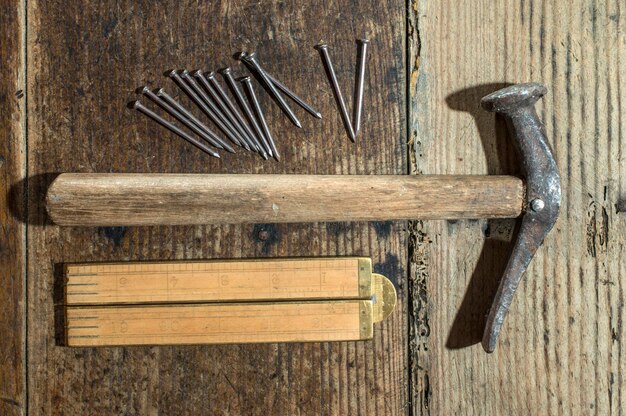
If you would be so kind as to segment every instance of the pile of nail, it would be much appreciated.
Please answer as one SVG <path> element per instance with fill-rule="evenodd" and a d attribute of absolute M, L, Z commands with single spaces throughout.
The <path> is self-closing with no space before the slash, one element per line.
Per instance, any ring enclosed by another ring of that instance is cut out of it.
<path fill-rule="evenodd" d="M 270 157 L 280 161 L 280 156 L 257 96 L 250 76 L 244 76 L 237 79 L 244 88 L 245 94 L 240 90 L 230 67 L 226 67 L 218 71 L 222 76 L 237 104 L 233 102 L 227 92 L 218 81 L 214 72 L 179 70 L 171 70 L 167 74 L 175 83 L 225 136 L 219 136 L 190 111 L 161 88 L 152 90 L 146 86 L 139 89 L 140 93 L 152 101 L 201 139 L 196 138 L 188 131 L 162 117 L 138 101 L 132 102 L 130 107 L 137 110 L 213 157 L 220 158 L 217 149 L 235 153 L 233 145 L 239 146 L 249 151 L 256 152 L 267 161 Z M 349 138 L 354 142 L 360 129 L 367 44 L 367 39 L 360 39 L 357 61 L 357 75 L 353 107 L 353 118 L 351 122 L 330 58 L 327 44 L 318 44 L 315 48 L 319 50 Z M 236 56 L 255 76 L 274 99 L 295 126 L 302 128 L 301 123 L 288 104 L 282 94 L 288 97 L 314 117 L 321 119 L 321 114 L 282 83 L 272 76 L 261 66 L 255 53 L 241 53 Z"/>

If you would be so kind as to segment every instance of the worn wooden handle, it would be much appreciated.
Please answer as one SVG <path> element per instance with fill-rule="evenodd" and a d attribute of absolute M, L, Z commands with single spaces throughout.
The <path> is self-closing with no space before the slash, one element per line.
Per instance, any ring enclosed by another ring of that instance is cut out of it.
<path fill-rule="evenodd" d="M 66 173 L 57 177 L 48 190 L 46 207 L 51 218 L 57 225 L 92 226 L 150 225 L 212 224 L 221 223 L 277 223 L 294 222 L 425 219 L 502 218 L 516 217 L 521 214 L 524 187 L 521 179 L 510 176 L 433 176 L 307 175 L 156 174 L 82 174 Z"/>

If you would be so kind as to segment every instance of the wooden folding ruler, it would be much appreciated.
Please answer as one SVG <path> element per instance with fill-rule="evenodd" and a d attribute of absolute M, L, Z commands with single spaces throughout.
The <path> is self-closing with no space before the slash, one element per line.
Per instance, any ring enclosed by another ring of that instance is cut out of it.
<path fill-rule="evenodd" d="M 65 264 L 66 342 L 68 346 L 148 345 L 363 340 L 373 338 L 373 323 L 381 321 L 391 313 L 396 303 L 396 294 L 393 284 L 384 276 L 373 273 L 370 258 L 345 257 L 216 261 L 197 261 L 73 264 Z"/>

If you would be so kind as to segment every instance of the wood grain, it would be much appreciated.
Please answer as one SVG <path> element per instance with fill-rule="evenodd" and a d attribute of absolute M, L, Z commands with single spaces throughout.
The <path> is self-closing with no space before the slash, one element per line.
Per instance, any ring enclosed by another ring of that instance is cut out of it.
<path fill-rule="evenodd" d="M 0 339 L 0 414 L 9 416 L 25 414 L 26 404 L 26 353 L 25 300 L 26 228 L 22 219 L 26 213 L 25 198 L 25 184 L 24 180 L 26 172 L 25 154 L 26 146 L 24 134 L 26 99 L 24 91 L 25 48 L 24 41 L 24 7 L 22 1 L 5 1 L 0 12 L 0 56 L 2 60 L 2 71 L 0 78 L 0 150 L 0 333 L 5 334 Z"/>
<path fill-rule="evenodd" d="M 45 212 L 44 195 L 53 174 L 61 172 L 379 174 L 406 174 L 405 77 L 404 53 L 405 3 L 394 0 L 371 2 L 340 1 L 299 3 L 278 1 L 199 2 L 148 2 L 27 1 L 29 223 L 28 228 L 28 364 L 29 414 L 167 415 L 286 414 L 405 414 L 408 398 L 406 318 L 406 238 L 402 222 L 361 223 L 144 227 L 60 228 L 50 224 Z M 396 313 L 377 326 L 372 341 L 335 343 L 73 349 L 56 344 L 55 299 L 64 262 L 306 256 L 350 255 L 372 257 L 374 270 L 391 278 L 397 286 L 399 302 Z M 169 68 L 214 69 L 231 64 L 237 74 L 244 74 L 230 56 L 241 50 L 256 50 L 266 69 L 322 112 L 321 122 L 296 108 L 304 127 L 296 130 L 262 89 L 256 88 L 283 159 L 282 163 L 265 162 L 247 151 L 212 159 L 125 107 L 139 85 L 161 86 L 189 107 L 193 105 L 161 74 Z M 349 143 L 314 45 L 322 39 L 332 45 L 333 62 L 346 97 L 350 97 L 356 56 L 354 39 L 366 34 L 371 38 L 364 113 L 358 144 Z"/>
<path fill-rule="evenodd" d="M 544 82 L 550 90 L 538 107 L 562 173 L 563 193 L 562 216 L 536 257 L 517 292 L 495 354 L 485 355 L 478 344 L 487 312 L 508 254 L 511 224 L 482 221 L 412 223 L 411 292 L 419 294 L 411 304 L 413 413 L 418 414 L 576 414 L 619 415 L 626 409 L 623 375 L 626 369 L 624 350 L 624 284 L 626 276 L 624 218 L 614 207 L 625 192 L 624 134 L 626 127 L 623 104 L 626 92 L 623 67 L 626 58 L 626 16 L 622 0 L 571 1 L 539 0 L 518 2 L 492 1 L 465 2 L 418 0 L 411 2 L 409 23 L 410 63 L 410 111 L 412 172 L 434 174 L 514 174 L 518 168 L 502 122 L 479 109 L 480 97 L 509 83 L 532 81 Z"/>
<path fill-rule="evenodd" d="M 51 185 L 47 195 L 47 212 L 57 225 L 99 226 L 146 225 L 269 223 L 336 221 L 393 220 L 419 218 L 428 219 L 499 218 L 517 217 L 521 214 L 524 190 L 522 180 L 511 176 L 426 176 L 386 175 L 216 175 L 75 174 L 61 174 Z"/>

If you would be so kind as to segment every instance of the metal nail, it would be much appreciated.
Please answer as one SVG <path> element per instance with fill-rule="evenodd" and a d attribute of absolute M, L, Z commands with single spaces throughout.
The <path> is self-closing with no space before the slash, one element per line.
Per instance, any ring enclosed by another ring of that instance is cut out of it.
<path fill-rule="evenodd" d="M 176 71 L 171 71 L 170 76 L 178 85 L 194 102 L 208 117 L 226 136 L 231 141 L 235 144 L 241 146 L 241 144 L 236 136 L 232 134 L 226 125 L 222 122 L 220 117 L 209 107 L 196 91 L 195 89 L 191 87 L 189 83 L 184 80 Z"/>
<path fill-rule="evenodd" d="M 250 150 L 249 146 L 245 140 L 240 136 L 234 127 L 222 113 L 217 106 L 191 76 L 187 70 L 181 70 L 180 76 L 192 89 L 209 108 L 224 127 L 223 132 L 232 140 L 237 144 L 243 147 L 247 150 Z"/>
<path fill-rule="evenodd" d="M 286 95 L 292 99 L 297 104 L 313 116 L 319 119 L 323 119 L 321 113 L 303 100 L 303 99 L 298 96 L 286 86 L 276 79 L 269 74 L 267 74 L 268 78 L 272 81 L 274 85 Z"/>
<path fill-rule="evenodd" d="M 357 61 L 357 76 L 355 81 L 355 85 L 353 107 L 353 127 L 355 135 L 359 134 L 360 128 L 361 116 L 362 112 L 363 96 L 366 63 L 367 49 L 369 41 L 368 39 L 358 39 L 357 42 L 358 46 Z"/>
<path fill-rule="evenodd" d="M 209 83 L 207 76 L 210 78 L 214 78 L 214 73 L 210 72 L 206 77 L 202 70 L 195 70 L 192 74 L 200 83 L 204 89 L 204 91 L 209 93 L 209 94 L 220 111 L 233 127 L 238 135 L 238 137 L 246 142 L 251 150 L 256 150 L 256 146 L 254 142 L 240 125 L 232 113 L 221 97 Z"/>
<path fill-rule="evenodd" d="M 228 129 L 217 116 L 204 102 L 198 95 L 181 77 L 174 69 L 168 73 L 169 77 L 173 79 L 176 83 L 212 121 L 231 141 L 237 145 L 240 145 L 238 139 L 231 134 Z"/>
<path fill-rule="evenodd" d="M 328 45 L 324 44 L 319 44 L 314 47 L 320 52 L 320 54 L 324 65 L 339 108 L 341 113 L 345 129 L 348 133 L 350 139 L 355 143 L 355 134 L 350 119 L 338 82 L 328 51 Z"/>
<path fill-rule="evenodd" d="M 273 157 L 271 147 L 267 141 L 261 127 L 257 121 L 245 97 L 239 89 L 237 84 L 234 79 L 231 68 L 227 67 L 219 71 L 222 75 L 236 99 L 240 107 L 248 120 L 253 127 L 256 133 L 256 135 L 260 140 L 269 157 Z"/>
<path fill-rule="evenodd" d="M 270 131 L 264 116 L 259 102 L 254 91 L 250 76 L 246 76 L 239 79 L 239 80 L 244 86 L 258 118 L 263 129 L 263 131 L 272 149 L 273 157 L 278 161 L 280 161 L 280 155 L 276 147 Z"/>
<path fill-rule="evenodd" d="M 190 111 L 185 108 L 161 88 L 156 91 L 156 95 L 164 101 L 173 107 L 182 114 L 213 138 L 216 141 L 224 148 L 230 152 L 234 153 L 234 149 L 227 143 L 211 130 L 191 113 Z"/>
<path fill-rule="evenodd" d="M 215 140 L 212 136 L 208 134 L 202 129 L 176 109 L 170 105 L 149 89 L 148 87 L 144 86 L 141 91 L 143 95 L 147 97 L 158 105 L 171 115 L 177 119 L 195 133 L 214 146 L 221 149 L 225 149 L 234 154 L 234 149 L 219 140 Z"/>
<path fill-rule="evenodd" d="M 238 124 L 246 131 L 247 136 L 251 138 L 258 150 L 265 159 L 269 159 L 269 156 L 264 148 L 257 138 L 255 134 L 245 121 L 243 117 L 237 109 L 235 105 L 231 100 L 225 91 L 219 83 L 215 77 L 212 71 L 207 78 L 209 82 L 217 93 L 218 93 L 231 112 L 237 120 Z"/>
<path fill-rule="evenodd" d="M 269 73 L 260 65 L 259 65 L 265 73 L 268 78 L 274 85 L 277 88 L 302 108 L 308 112 L 313 116 L 319 119 L 323 118 L 322 117 L 321 113 L 314 108 L 297 95 L 286 86 L 275 78 Z M 254 70 L 251 64 L 242 59 L 247 55 L 243 52 L 238 55 L 240 59 L 249 69 Z"/>
<path fill-rule="evenodd" d="M 164 119 L 146 107 L 139 101 L 135 101 L 132 105 L 132 108 L 137 110 L 150 118 L 187 141 L 213 157 L 220 158 L 219 154 L 209 147 L 203 143 L 197 140 L 173 124 Z"/>
<path fill-rule="evenodd" d="M 240 58 L 251 65 L 259 76 L 267 88 L 274 97 L 283 111 L 298 128 L 302 127 L 301 123 L 291 109 L 282 96 L 278 91 L 271 80 L 267 76 L 267 75 L 260 65 L 256 57 L 256 53 L 247 54 Z"/>

